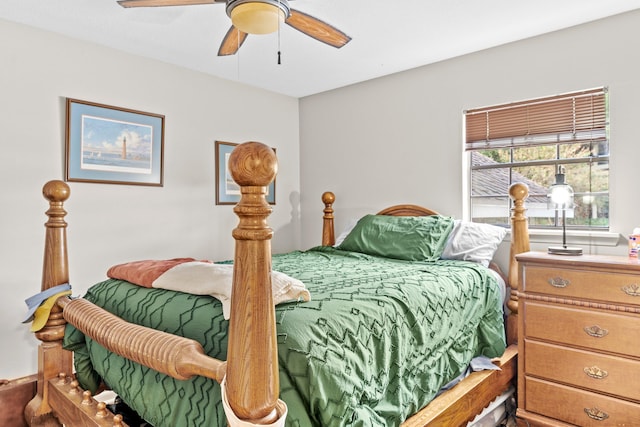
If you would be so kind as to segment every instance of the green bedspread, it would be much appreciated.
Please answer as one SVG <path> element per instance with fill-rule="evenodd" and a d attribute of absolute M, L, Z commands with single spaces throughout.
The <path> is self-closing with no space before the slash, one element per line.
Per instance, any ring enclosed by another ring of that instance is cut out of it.
<path fill-rule="evenodd" d="M 287 302 L 276 307 L 281 396 L 290 408 L 286 426 L 396 426 L 429 402 L 443 385 L 463 371 L 473 356 L 480 355 L 494 357 L 503 353 L 505 346 L 501 295 L 496 280 L 487 270 L 478 264 L 459 261 L 439 261 L 432 263 L 418 263 L 385 259 L 323 246 L 306 251 L 273 256 L 273 268 L 303 281 L 311 293 L 311 302 Z M 199 377 L 184 381 L 176 380 L 109 353 L 68 324 L 65 339 L 65 347 L 76 351 L 75 361 L 78 379 L 84 387 L 94 390 L 101 378 L 126 402 L 155 427 L 225 426 L 226 422 L 220 399 L 220 388 L 214 380 Z M 90 288 L 85 298 L 128 321 L 197 340 L 209 355 L 222 360 L 226 359 L 228 321 L 224 320 L 220 302 L 211 297 L 136 286 L 119 280 L 107 280 Z"/>

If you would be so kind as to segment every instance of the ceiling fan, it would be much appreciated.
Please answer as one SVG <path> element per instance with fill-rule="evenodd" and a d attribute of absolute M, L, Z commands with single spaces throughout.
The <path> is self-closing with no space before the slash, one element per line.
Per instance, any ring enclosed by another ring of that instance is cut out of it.
<path fill-rule="evenodd" d="M 341 31 L 330 25 L 316 18 L 302 12 L 290 8 L 287 0 L 119 0 L 118 3 L 124 8 L 139 7 L 152 7 L 197 5 L 219 3 L 226 3 L 226 13 L 232 20 L 232 25 L 226 34 L 218 51 L 218 56 L 232 55 L 236 53 L 245 40 L 248 34 L 264 34 L 277 31 L 278 20 L 271 18 L 276 11 L 279 19 L 299 31 L 313 38 L 336 48 L 340 48 L 349 42 L 351 38 Z M 258 16 L 254 18 L 248 15 L 257 12 Z M 268 14 L 272 15 L 265 19 Z"/>

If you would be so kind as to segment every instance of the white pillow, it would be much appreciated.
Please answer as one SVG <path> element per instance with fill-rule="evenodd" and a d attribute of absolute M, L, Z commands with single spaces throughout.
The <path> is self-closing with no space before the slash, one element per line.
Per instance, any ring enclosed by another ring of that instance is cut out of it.
<path fill-rule="evenodd" d="M 440 258 L 450 260 L 462 260 L 476 262 L 488 267 L 496 251 L 499 244 L 501 243 L 508 231 L 506 228 L 484 223 L 476 223 L 468 221 L 455 220 L 453 229 L 450 234 L 446 245 Z"/>
<path fill-rule="evenodd" d="M 338 247 L 344 240 L 350 232 L 351 232 L 358 222 L 358 219 L 352 218 L 351 218 L 340 234 L 336 239 L 335 242 L 334 247 Z"/>

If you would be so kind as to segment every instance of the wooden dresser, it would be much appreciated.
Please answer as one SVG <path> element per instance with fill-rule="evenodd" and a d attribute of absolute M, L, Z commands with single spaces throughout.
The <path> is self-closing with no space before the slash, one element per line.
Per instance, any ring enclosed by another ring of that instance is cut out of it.
<path fill-rule="evenodd" d="M 519 307 L 518 408 L 519 425 L 532 426 L 640 426 L 640 262 L 634 258 L 593 255 L 569 256 L 549 255 L 545 253 L 529 252 L 516 257 L 519 262 Z"/>

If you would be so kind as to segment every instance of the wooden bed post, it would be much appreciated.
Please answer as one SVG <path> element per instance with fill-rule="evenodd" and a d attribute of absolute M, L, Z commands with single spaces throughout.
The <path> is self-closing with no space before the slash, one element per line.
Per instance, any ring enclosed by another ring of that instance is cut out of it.
<path fill-rule="evenodd" d="M 518 340 L 518 298 L 517 294 L 518 288 L 518 263 L 515 256 L 519 254 L 530 250 L 530 243 L 528 231 L 528 220 L 525 214 L 526 208 L 523 206 L 529 194 L 528 186 L 523 183 L 515 183 L 510 186 L 509 192 L 514 204 L 512 209 L 511 224 L 511 237 L 510 254 L 508 278 L 509 285 L 511 289 L 510 296 L 507 306 L 511 312 L 507 319 L 507 344 L 517 344 Z"/>
<path fill-rule="evenodd" d="M 66 323 L 63 317 L 61 308 L 55 305 L 52 309 L 48 320 L 44 328 L 34 334 L 42 342 L 38 349 L 38 371 L 37 394 L 25 409 L 25 418 L 29 425 L 48 426 L 59 426 L 60 424 L 54 416 L 48 400 L 49 396 L 48 380 L 57 377 L 60 372 L 72 372 L 72 353 L 62 349 L 62 341 Z M 47 182 L 43 188 L 43 195 L 49 202 L 50 207 L 47 211 L 48 220 L 45 224 L 46 231 L 41 291 L 69 282 L 66 233 L 67 224 L 64 219 L 66 212 L 62 205 L 70 195 L 70 188 L 65 182 L 55 180 Z"/>
<path fill-rule="evenodd" d="M 275 317 L 271 283 L 271 247 L 270 243 L 273 233 L 266 220 L 272 209 L 265 199 L 267 187 L 277 174 L 277 161 L 274 151 L 266 145 L 256 142 L 248 142 L 235 147 L 229 159 L 229 167 L 232 177 L 241 188 L 241 199 L 234 209 L 239 218 L 239 225 L 232 232 L 236 242 L 227 361 L 226 388 L 229 404 L 238 418 L 257 424 L 266 424 L 274 422 L 281 416 L 275 408 L 279 395 L 279 377 Z"/>
<path fill-rule="evenodd" d="M 334 218 L 334 211 L 332 206 L 335 201 L 335 197 L 334 193 L 330 192 L 326 192 L 322 194 L 322 200 L 325 206 L 324 211 L 323 220 L 322 243 L 323 246 L 333 246 L 335 243 Z"/>

